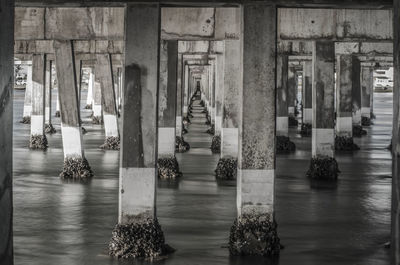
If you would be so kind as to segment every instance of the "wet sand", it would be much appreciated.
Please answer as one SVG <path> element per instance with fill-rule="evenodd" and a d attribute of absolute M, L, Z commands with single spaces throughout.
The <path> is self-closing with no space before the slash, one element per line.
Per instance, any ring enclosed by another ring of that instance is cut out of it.
<path fill-rule="evenodd" d="M 274 260 L 257 257 L 230 257 L 227 245 L 230 228 L 236 215 L 236 186 L 232 183 L 217 183 L 213 174 L 219 155 L 212 154 L 209 148 L 212 137 L 206 133 L 205 118 L 200 109 L 195 114 L 185 139 L 192 146 L 189 152 L 177 155 L 183 177 L 174 182 L 162 181 L 158 182 L 157 201 L 158 216 L 168 244 L 178 250 L 168 258 L 155 261 L 117 261 L 107 256 L 107 245 L 118 216 L 118 179 L 119 151 L 104 151 L 98 148 L 104 142 L 104 133 L 101 125 L 89 124 L 89 110 L 82 110 L 83 125 L 89 132 L 84 136 L 85 154 L 96 176 L 89 184 L 63 183 L 58 176 L 62 167 L 63 161 L 59 118 L 54 118 L 56 93 L 53 94 L 53 123 L 58 132 L 54 135 L 48 135 L 49 147 L 47 151 L 32 151 L 28 149 L 30 126 L 18 123 L 22 119 L 23 91 L 14 91 L 14 236 L 15 264 L 67 265 L 76 264 L 169 264 L 173 265 L 220 264 L 304 264 L 308 265 L 333 264 L 347 264 L 378 265 L 389 264 L 389 251 L 382 246 L 390 237 L 391 155 L 385 148 L 389 145 L 391 136 L 392 94 L 375 94 L 374 108 L 376 117 L 366 136 L 354 140 L 362 149 L 353 153 L 336 153 L 341 172 L 336 188 L 310 188 L 310 182 L 305 176 L 311 156 L 311 138 L 301 138 L 294 127 L 290 130 L 290 136 L 297 146 L 296 152 L 277 156 L 276 204 L 276 216 L 281 243 L 285 246 L 279 258 Z M 82 108 L 86 105 L 82 99 Z"/>

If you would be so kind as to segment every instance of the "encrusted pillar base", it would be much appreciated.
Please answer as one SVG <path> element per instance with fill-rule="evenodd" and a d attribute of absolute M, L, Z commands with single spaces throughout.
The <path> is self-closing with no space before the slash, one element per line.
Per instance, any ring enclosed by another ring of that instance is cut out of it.
<path fill-rule="evenodd" d="M 221 136 L 219 135 L 215 135 L 212 139 L 211 148 L 210 146 L 212 153 L 216 154 L 217 153 L 221 153 Z"/>
<path fill-rule="evenodd" d="M 120 150 L 120 138 L 118 136 L 114 137 L 115 136 L 111 136 L 106 138 L 104 144 L 101 145 L 100 148 L 106 150 Z"/>
<path fill-rule="evenodd" d="M 52 134 L 56 133 L 56 129 L 54 128 L 52 124 L 46 124 L 45 127 L 45 133 L 48 134 Z"/>
<path fill-rule="evenodd" d="M 340 172 L 339 167 L 338 169 L 338 164 L 335 158 L 326 156 L 321 156 L 317 157 L 312 157 L 309 169 L 306 174 L 308 178 L 314 179 L 335 180 L 337 180 L 338 175 Z"/>
<path fill-rule="evenodd" d="M 237 177 L 237 159 L 235 158 L 226 157 L 224 158 L 220 158 L 218 162 L 217 167 L 215 171 L 217 180 L 218 179 L 225 180 L 235 180 Z"/>
<path fill-rule="evenodd" d="M 272 219 L 271 215 L 267 214 L 248 213 L 241 216 L 236 220 L 230 230 L 229 249 L 231 255 L 250 255 L 273 256 L 279 255 L 281 247 L 277 231 L 277 223 Z"/>
<path fill-rule="evenodd" d="M 352 137 L 340 136 L 336 136 L 335 139 L 335 150 L 342 151 L 349 151 L 358 150 L 360 149 L 358 145 L 353 142 L 353 138 Z"/>
<path fill-rule="evenodd" d="M 364 126 L 370 126 L 371 124 L 371 118 L 363 116 L 362 119 L 361 123 L 363 127 Z"/>
<path fill-rule="evenodd" d="M 354 125 L 353 128 L 353 137 L 361 137 L 367 134 L 367 131 L 363 129 L 361 125 Z"/>
<path fill-rule="evenodd" d="M 86 158 L 78 157 L 68 157 L 64 159 L 64 164 L 62 172 L 61 171 L 60 176 L 62 179 L 69 180 L 85 180 L 90 178 L 93 177 L 93 173 L 88 162 Z"/>
<path fill-rule="evenodd" d="M 277 136 L 276 139 L 276 150 L 278 151 L 285 152 L 289 152 L 294 151 L 296 150 L 296 146 L 295 146 L 294 142 L 290 141 L 290 138 L 285 136 Z"/>
<path fill-rule="evenodd" d="M 189 143 L 186 142 L 183 137 L 180 136 L 176 136 L 175 147 L 175 151 L 181 153 L 187 152 L 190 148 L 190 147 Z"/>
<path fill-rule="evenodd" d="M 312 124 L 304 123 L 301 126 L 301 130 L 300 132 L 301 136 L 306 137 L 310 137 L 312 134 Z"/>
<path fill-rule="evenodd" d="M 92 104 L 87 104 L 85 107 L 85 109 L 92 109 Z"/>
<path fill-rule="evenodd" d="M 215 128 L 214 124 L 211 124 L 211 127 L 205 132 L 212 135 L 216 134 L 215 133 Z"/>
<path fill-rule="evenodd" d="M 189 118 L 188 117 L 184 117 L 182 121 L 184 125 L 192 124 L 191 123 L 191 122 Z"/>
<path fill-rule="evenodd" d="M 60 117 L 60 111 L 58 109 L 55 113 L 55 117 Z"/>
<path fill-rule="evenodd" d="M 102 118 L 101 116 L 92 116 L 92 124 L 101 124 L 103 123 Z"/>
<path fill-rule="evenodd" d="M 182 129 L 182 134 L 187 134 L 188 132 L 188 131 L 185 127 L 184 125 Z"/>
<path fill-rule="evenodd" d="M 158 173 L 158 177 L 161 179 L 174 179 L 181 176 L 182 174 L 179 170 L 179 165 L 177 160 L 175 156 L 173 157 L 163 157 L 158 159 L 157 163 Z"/>
<path fill-rule="evenodd" d="M 31 117 L 29 116 L 24 116 L 20 122 L 21 123 L 26 124 L 30 124 L 31 122 Z"/>
<path fill-rule="evenodd" d="M 288 120 L 289 122 L 289 126 L 292 127 L 296 127 L 298 126 L 298 122 L 296 118 L 291 116 L 290 115 Z"/>
<path fill-rule="evenodd" d="M 148 218 L 143 220 L 128 224 L 117 224 L 112 233 L 112 237 L 109 243 L 109 255 L 113 257 L 125 259 L 130 258 L 155 258 L 161 255 L 168 254 L 169 250 L 168 246 L 165 243 L 164 235 L 160 225 L 157 219 Z"/>
<path fill-rule="evenodd" d="M 44 150 L 47 149 L 48 145 L 47 137 L 44 135 L 31 135 L 30 138 L 29 148 L 32 149 L 40 149 Z"/>

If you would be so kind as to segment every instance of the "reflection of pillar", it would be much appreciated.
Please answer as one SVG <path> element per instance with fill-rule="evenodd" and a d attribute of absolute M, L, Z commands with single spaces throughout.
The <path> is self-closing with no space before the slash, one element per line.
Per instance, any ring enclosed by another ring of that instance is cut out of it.
<path fill-rule="evenodd" d="M 34 54 L 32 57 L 32 105 L 31 124 L 30 143 L 29 147 L 33 149 L 47 149 L 47 139 L 44 132 L 45 118 L 44 116 L 45 112 L 45 86 L 46 64 L 46 56 L 42 54 Z"/>
<path fill-rule="evenodd" d="M 288 136 L 289 122 L 288 117 L 288 55 L 280 54 L 277 57 L 277 63 L 276 67 L 277 75 L 277 88 L 276 95 L 277 103 L 276 101 L 277 107 L 276 131 L 278 136 Z"/>
<path fill-rule="evenodd" d="M 95 82 L 99 84 L 101 89 L 103 116 L 105 132 L 105 144 L 101 146 L 105 149 L 119 149 L 119 142 L 118 121 L 116 104 L 115 97 L 112 66 L 111 57 L 109 54 L 97 54 L 96 58 L 95 73 Z"/>
<path fill-rule="evenodd" d="M 361 68 L 361 92 L 362 96 L 361 105 L 361 112 L 362 118 L 366 119 L 369 121 L 371 117 L 371 97 L 374 96 L 370 93 L 373 89 L 373 67 L 369 67 L 365 66 Z"/>
<path fill-rule="evenodd" d="M 312 124 L 313 111 L 312 110 L 312 95 L 313 97 L 312 90 L 312 61 L 304 61 L 303 64 L 303 80 L 302 84 L 303 88 L 303 123 L 306 124 Z"/>
<path fill-rule="evenodd" d="M 27 65 L 27 76 L 25 94 L 24 104 L 23 113 L 23 121 L 24 123 L 28 123 L 31 116 L 32 108 L 32 65 Z"/>
<path fill-rule="evenodd" d="M 71 41 L 54 41 L 54 47 L 57 70 L 58 87 L 60 106 L 62 139 L 64 155 L 64 168 L 60 176 L 65 179 L 85 179 L 92 176 L 92 172 L 88 163 L 84 155 L 80 117 L 78 99 L 78 95 L 77 82 L 75 77 L 75 73 L 73 45 Z"/>
<path fill-rule="evenodd" d="M 240 148 L 238 161 L 237 200 L 238 220 L 231 229 L 230 242 L 229 248 L 231 253 L 243 255 L 278 255 L 280 248 L 279 239 L 277 233 L 274 217 L 275 193 L 275 108 L 275 79 L 276 31 L 276 6 L 268 6 L 263 3 L 258 4 L 244 4 L 243 9 L 244 20 L 243 29 L 243 91 L 240 87 L 240 106 L 242 114 L 239 122 L 240 134 Z M 254 236 L 250 245 L 243 234 L 250 234 Z"/>

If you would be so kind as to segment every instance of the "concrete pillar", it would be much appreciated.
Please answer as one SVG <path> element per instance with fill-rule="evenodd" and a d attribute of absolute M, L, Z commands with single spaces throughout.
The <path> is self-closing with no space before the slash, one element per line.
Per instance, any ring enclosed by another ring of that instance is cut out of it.
<path fill-rule="evenodd" d="M 238 108 L 240 100 L 239 93 L 242 88 L 241 59 L 241 54 L 237 53 L 241 48 L 241 42 L 237 40 L 224 40 L 225 46 L 224 59 L 225 63 L 224 72 L 224 84 L 223 107 L 223 117 L 221 135 L 221 157 L 231 157 L 237 160 L 238 150 L 238 142 L 239 138 L 238 129 L 239 110 Z"/>
<path fill-rule="evenodd" d="M 361 126 L 361 84 L 360 80 L 361 80 L 360 75 L 361 67 L 359 59 L 355 56 L 353 56 L 352 61 L 352 91 L 353 113 L 353 125 L 356 125 Z"/>
<path fill-rule="evenodd" d="M 209 86 L 210 88 L 210 99 L 211 97 L 210 104 L 210 111 L 209 113 L 210 117 L 210 121 L 213 126 L 215 123 L 215 59 L 213 58 L 209 60 L 210 64 Z"/>
<path fill-rule="evenodd" d="M 78 90 L 77 86 L 74 53 L 72 41 L 54 41 L 54 47 L 56 62 L 58 86 L 58 93 L 60 104 L 61 126 L 62 137 L 64 157 L 64 167 L 60 177 L 64 179 L 87 179 L 93 176 L 93 174 L 87 161 L 84 155 L 82 136 L 82 129 L 80 120 L 80 116 L 78 100 Z"/>
<path fill-rule="evenodd" d="M 0 3 L 0 83 L 0 100 L 1 98 L 0 110 L 0 188 L 0 264 L 5 265 L 13 265 L 13 209 L 12 188 L 13 182 L 12 178 L 13 174 L 12 170 L 13 140 L 13 103 L 14 71 L 14 0 L 2 0 Z"/>
<path fill-rule="evenodd" d="M 86 109 L 92 109 L 93 107 L 93 93 L 94 77 L 93 70 L 94 69 L 90 68 L 89 75 L 88 85 L 88 89 L 86 103 Z"/>
<path fill-rule="evenodd" d="M 22 123 L 30 123 L 31 114 L 32 110 L 32 66 L 33 65 L 29 64 L 27 66 L 27 78 L 26 85 L 24 102 L 23 115 Z"/>
<path fill-rule="evenodd" d="M 177 85 L 176 92 L 177 90 L 176 97 L 176 136 L 181 137 L 182 137 L 182 118 L 183 98 L 183 69 L 183 56 L 180 52 L 178 55 L 177 62 Z"/>
<path fill-rule="evenodd" d="M 277 55 L 277 88 L 276 95 L 277 93 L 276 99 L 277 108 L 276 131 L 277 136 L 284 136 L 288 137 L 289 122 L 288 115 L 288 55 L 282 54 Z"/>
<path fill-rule="evenodd" d="M 339 172 L 338 166 L 334 157 L 335 153 L 334 116 L 334 102 L 335 80 L 334 76 L 335 68 L 335 49 L 334 42 L 330 41 L 315 41 L 313 44 L 313 59 L 312 106 L 313 112 L 312 135 L 312 157 L 307 176 L 312 179 L 323 179 L 336 180 Z"/>
<path fill-rule="evenodd" d="M 52 64 L 53 62 L 50 60 L 46 62 L 46 68 L 45 85 L 45 89 L 46 93 L 45 98 L 45 120 L 46 126 L 52 124 L 51 121 L 52 93 L 52 81 L 51 83 L 52 77 L 52 72 L 51 74 Z"/>
<path fill-rule="evenodd" d="M 400 134 L 400 123 L 399 119 L 400 103 L 400 26 L 398 22 L 400 19 L 400 0 L 394 0 L 393 5 L 393 19 L 394 23 L 393 34 L 394 39 L 393 50 L 393 54 L 394 58 L 393 63 L 394 68 L 393 71 L 394 82 L 393 93 L 393 117 L 392 140 L 392 195 L 391 218 L 391 242 L 390 246 L 391 258 L 391 264 L 400 264 L 400 186 Z"/>
<path fill-rule="evenodd" d="M 32 106 L 31 123 L 30 142 L 29 147 L 32 149 L 46 149 L 48 145 L 44 130 L 45 124 L 45 86 L 46 64 L 46 55 L 42 54 L 34 54 L 32 57 Z"/>
<path fill-rule="evenodd" d="M 187 118 L 188 111 L 189 97 L 189 90 L 190 78 L 189 67 L 186 63 L 184 66 L 184 79 L 183 77 L 184 82 L 184 86 L 183 93 L 184 93 L 183 100 L 183 117 Z"/>
<path fill-rule="evenodd" d="M 296 71 L 295 66 L 291 65 L 289 65 L 288 70 L 288 79 L 287 83 L 288 89 L 288 113 L 289 117 L 294 118 L 295 118 L 295 112 L 297 93 L 297 88 L 296 83 L 297 85 L 296 78 Z"/>
<path fill-rule="evenodd" d="M 350 54 L 342 54 L 337 56 L 337 65 L 336 72 L 337 76 L 336 89 L 336 111 L 337 115 L 336 120 L 336 135 L 339 137 L 352 137 L 353 114 L 352 113 L 353 106 L 352 97 L 352 90 L 353 78 L 355 78 L 353 75 L 353 67 L 352 60 L 353 56 Z"/>
<path fill-rule="evenodd" d="M 100 124 L 103 122 L 102 117 L 102 100 L 101 87 L 100 83 L 96 81 L 96 78 L 94 74 L 92 83 L 93 89 L 93 104 L 92 108 L 93 112 L 92 121 L 94 124 Z"/>
<path fill-rule="evenodd" d="M 177 75 L 178 41 L 162 41 L 160 56 L 160 77 L 159 100 L 159 117 L 158 140 L 158 153 L 159 157 L 165 157 L 174 158 L 176 161 L 175 154 L 176 119 Z"/>
<path fill-rule="evenodd" d="M 371 98 L 374 95 L 370 93 L 373 91 L 373 67 L 369 67 L 365 66 L 361 68 L 361 97 L 362 95 L 361 104 L 361 110 L 362 120 L 364 120 L 369 124 L 370 123 L 371 115 Z M 363 125 L 367 125 L 368 124 L 363 124 Z"/>
<path fill-rule="evenodd" d="M 275 192 L 274 188 L 275 176 L 275 103 L 276 69 L 275 65 L 276 53 L 276 7 L 260 3 L 256 4 L 244 4 L 243 9 L 244 20 L 243 31 L 243 91 L 240 87 L 240 107 L 242 115 L 239 122 L 240 134 L 239 157 L 238 161 L 237 200 L 238 219 L 231 228 L 230 243 L 229 247 L 232 254 L 239 255 L 258 255 L 271 256 L 279 254 L 280 248 L 274 216 Z"/>
<path fill-rule="evenodd" d="M 221 135 L 222 125 L 223 106 L 224 84 L 224 54 L 220 55 L 217 55 L 216 64 L 216 71 L 215 76 L 216 80 L 215 85 L 216 83 L 215 94 L 215 108 L 216 106 L 215 115 L 215 135 Z"/>
<path fill-rule="evenodd" d="M 76 78 L 78 93 L 78 105 L 80 111 L 81 97 L 81 89 L 82 71 L 82 61 L 76 58 L 75 63 Z"/>
<path fill-rule="evenodd" d="M 100 147 L 104 149 L 108 149 L 119 150 L 119 146 L 118 117 L 115 95 L 112 64 L 111 57 L 109 54 L 96 54 L 95 75 L 95 82 L 99 83 L 101 91 L 103 113 L 103 117 L 105 133 L 105 143 Z"/>
<path fill-rule="evenodd" d="M 312 104 L 312 73 L 312 61 L 304 61 L 303 64 L 303 95 L 304 93 L 303 100 L 303 124 L 312 124 L 313 117 Z"/>
<path fill-rule="evenodd" d="M 122 130 L 121 162 L 119 187 L 119 218 L 110 243 L 109 254 L 121 258 L 132 257 L 152 257 L 161 255 L 164 243 L 164 236 L 156 217 L 156 171 L 158 107 L 157 108 L 158 85 L 160 30 L 160 4 L 127 4 L 126 8 L 125 31 L 125 77 L 123 97 L 122 116 L 123 123 Z M 151 246 L 145 250 L 144 246 Z"/>

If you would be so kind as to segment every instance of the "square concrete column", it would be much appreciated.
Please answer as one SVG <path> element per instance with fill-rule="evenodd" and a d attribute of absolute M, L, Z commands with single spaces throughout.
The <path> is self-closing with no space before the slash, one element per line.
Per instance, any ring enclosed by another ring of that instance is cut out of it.
<path fill-rule="evenodd" d="M 156 187 L 157 177 L 156 172 L 158 113 L 158 99 L 160 36 L 160 4 L 127 4 L 125 18 L 125 66 L 122 114 L 121 153 L 119 192 L 119 214 L 118 223 L 114 229 L 109 247 L 109 254 L 119 258 L 138 257 L 136 258 L 146 257 L 150 258 L 161 255 L 164 248 L 164 236 L 156 217 Z"/>
<path fill-rule="evenodd" d="M 239 94 L 242 88 L 242 76 L 241 72 L 242 68 L 242 58 L 240 53 L 237 52 L 241 50 L 241 42 L 237 40 L 225 40 L 224 59 L 225 63 L 224 72 L 224 84 L 223 107 L 221 138 L 221 158 L 229 157 L 237 159 L 238 151 L 239 131 L 238 126 L 240 97 Z"/>
<path fill-rule="evenodd" d="M 218 54 L 216 58 L 216 67 L 215 80 L 216 78 L 215 85 L 215 118 L 215 135 L 221 135 L 222 125 L 223 106 L 224 84 L 224 55 L 222 54 Z"/>
<path fill-rule="evenodd" d="M 23 113 L 22 123 L 30 123 L 32 108 L 32 65 L 31 63 L 27 65 L 27 76 L 25 92 L 24 104 Z"/>
<path fill-rule="evenodd" d="M 95 82 L 100 84 L 102 101 L 103 117 L 104 126 L 106 139 L 104 143 L 100 148 L 105 149 L 119 150 L 120 146 L 120 143 L 118 127 L 118 116 L 115 95 L 113 75 L 112 62 L 110 54 L 96 54 L 95 75 Z"/>
<path fill-rule="evenodd" d="M 210 86 L 210 99 L 211 97 L 209 116 L 210 114 L 210 121 L 213 126 L 215 123 L 215 81 L 215 58 L 212 58 L 209 60 L 210 64 L 210 74 L 209 78 Z"/>
<path fill-rule="evenodd" d="M 230 242 L 229 246 L 231 254 L 238 255 L 256 255 L 273 256 L 279 254 L 280 246 L 274 218 L 275 192 L 275 134 L 276 122 L 275 109 L 276 69 L 275 65 L 276 55 L 276 7 L 262 4 L 244 4 L 243 9 L 244 20 L 243 31 L 243 88 L 239 92 L 241 116 L 239 120 L 240 138 L 238 166 L 237 195 L 238 218 L 231 229 Z"/>
<path fill-rule="evenodd" d="M 361 126 L 361 75 L 360 70 L 361 72 L 361 65 L 359 59 L 355 56 L 353 56 L 352 61 L 352 89 L 353 117 L 353 125 L 360 126 Z"/>
<path fill-rule="evenodd" d="M 289 64 L 288 71 L 288 80 L 287 84 L 288 88 L 288 113 L 289 117 L 294 118 L 295 118 L 295 114 L 296 102 L 297 94 L 296 69 L 294 65 Z"/>
<path fill-rule="evenodd" d="M 61 125 L 62 138 L 64 157 L 64 167 L 60 177 L 64 179 L 81 179 L 86 180 L 93 176 L 89 164 L 84 155 L 82 136 L 82 129 L 80 119 L 80 114 L 78 100 L 78 93 L 73 45 L 72 41 L 54 41 L 54 47 L 57 71 L 58 89 L 60 105 Z"/>
<path fill-rule="evenodd" d="M 303 124 L 312 124 L 313 115 L 312 108 L 312 61 L 305 61 L 301 64 L 303 64 L 303 79 L 302 83 L 303 91 Z"/>
<path fill-rule="evenodd" d="M 336 111 L 337 115 L 336 120 L 336 135 L 339 137 L 352 137 L 353 115 L 352 111 L 353 109 L 352 93 L 353 79 L 354 78 L 353 73 L 353 56 L 350 54 L 342 54 L 337 56 L 337 63 L 336 72 L 337 76 L 336 89 Z"/>
<path fill-rule="evenodd" d="M 177 60 L 178 56 L 178 41 L 162 41 L 160 49 L 160 65 L 159 110 L 158 145 L 158 152 L 159 158 L 167 157 L 176 161 L 175 154 L 176 117 L 177 87 L 177 68 L 178 64 Z"/>
<path fill-rule="evenodd" d="M 334 42 L 330 41 L 315 41 L 313 44 L 313 52 L 312 103 L 313 114 L 312 133 L 312 157 L 307 176 L 313 180 L 318 179 L 336 180 L 339 172 L 338 166 L 335 157 L 334 107 L 335 81 L 335 49 Z"/>
<path fill-rule="evenodd" d="M 0 264 L 5 265 L 13 265 L 13 203 L 12 188 L 13 182 L 12 178 L 13 174 L 12 166 L 13 144 L 13 105 L 14 69 L 14 0 L 2 0 L 0 3 L 0 77 L 0 133 L 0 209 Z"/>
<path fill-rule="evenodd" d="M 94 79 L 93 68 L 90 68 L 89 72 L 88 89 L 86 101 L 86 108 L 89 109 L 93 109 L 93 93 Z"/>
<path fill-rule="evenodd" d="M 52 74 L 51 76 L 52 61 L 50 60 L 46 62 L 45 84 L 45 121 L 46 125 L 50 125 L 51 123 L 51 100 L 52 96 L 51 85 Z"/>
<path fill-rule="evenodd" d="M 88 80 L 92 82 L 93 92 L 93 104 L 92 108 L 93 112 L 92 119 L 93 124 L 101 124 L 103 123 L 102 114 L 102 101 L 101 84 L 97 81 L 96 80 L 95 74 L 92 74 L 92 80 Z"/>
<path fill-rule="evenodd" d="M 184 82 L 183 93 L 184 93 L 183 98 L 183 117 L 187 118 L 189 101 L 189 97 L 190 97 L 189 93 L 190 75 L 189 69 L 189 65 L 186 64 L 182 67 L 184 67 L 183 78 Z"/>
<path fill-rule="evenodd" d="M 81 89 L 82 71 L 82 60 L 76 59 L 75 60 L 75 64 L 76 78 L 78 93 L 78 103 L 79 109 L 80 111 L 81 97 Z"/>
<path fill-rule="evenodd" d="M 31 125 L 30 140 L 29 147 L 32 149 L 46 149 L 48 145 L 44 130 L 45 124 L 45 86 L 46 64 L 46 55 L 42 54 L 34 54 L 32 57 L 32 104 Z"/>
<path fill-rule="evenodd" d="M 179 53 L 178 52 L 177 65 L 177 85 L 176 92 L 177 90 L 176 107 L 176 136 L 178 137 L 182 137 L 182 118 L 183 98 L 183 69 L 183 54 Z"/>
<path fill-rule="evenodd" d="M 371 97 L 373 97 L 373 92 L 372 95 L 373 89 L 373 71 L 374 71 L 373 67 L 365 66 L 364 65 L 361 69 L 361 97 L 362 95 L 361 102 L 361 107 L 362 125 L 366 125 L 370 124 L 371 116 Z"/>
<path fill-rule="evenodd" d="M 289 123 L 288 112 L 288 55 L 282 54 L 277 55 L 277 89 L 276 93 L 277 107 L 276 133 L 279 136 L 288 136 Z"/>

